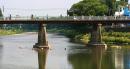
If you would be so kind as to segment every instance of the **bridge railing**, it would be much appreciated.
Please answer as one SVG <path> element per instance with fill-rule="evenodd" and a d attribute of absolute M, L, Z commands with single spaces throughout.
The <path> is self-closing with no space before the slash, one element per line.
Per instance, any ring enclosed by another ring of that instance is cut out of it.
<path fill-rule="evenodd" d="M 58 17 L 52 16 L 35 16 L 37 17 L 26 16 L 22 17 L 20 16 L 18 17 L 0 17 L 0 20 L 130 20 L 130 17 L 124 16 L 117 17 L 113 16 L 56 16 Z"/>
<path fill-rule="evenodd" d="M 124 16 L 117 17 L 113 16 L 66 16 L 62 17 L 48 17 L 48 20 L 130 20 L 130 17 Z"/>
<path fill-rule="evenodd" d="M 3 17 L 3 20 L 30 20 L 32 19 L 28 16 L 23 16 L 25 17 Z"/>

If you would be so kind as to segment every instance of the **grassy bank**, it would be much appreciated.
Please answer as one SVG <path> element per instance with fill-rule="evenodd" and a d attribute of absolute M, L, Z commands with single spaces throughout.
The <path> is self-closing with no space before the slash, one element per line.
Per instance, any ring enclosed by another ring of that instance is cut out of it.
<path fill-rule="evenodd" d="M 129 44 L 130 46 L 130 32 L 107 32 L 103 33 L 103 41 L 104 41 L 109 44 Z"/>
<path fill-rule="evenodd" d="M 124 45 L 130 45 L 130 33 L 128 32 L 105 32 L 104 31 L 103 36 L 102 38 L 105 43 L 110 44 Z M 81 42 L 85 44 L 87 44 L 89 40 L 90 36 L 89 34 L 86 34 L 82 35 L 76 35 L 75 38 L 77 41 L 78 39 L 80 43 Z"/>
<path fill-rule="evenodd" d="M 21 33 L 23 32 L 23 30 L 17 29 L 13 29 L 9 30 L 5 29 L 0 29 L 0 35 L 9 35 Z"/>

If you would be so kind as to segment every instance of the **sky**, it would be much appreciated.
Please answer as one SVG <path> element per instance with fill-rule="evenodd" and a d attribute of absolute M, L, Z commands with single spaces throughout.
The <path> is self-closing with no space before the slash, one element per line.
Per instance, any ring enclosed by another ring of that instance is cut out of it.
<path fill-rule="evenodd" d="M 128 0 L 128 4 L 130 4 L 130 0 Z"/>
<path fill-rule="evenodd" d="M 4 5 L 4 10 L 3 12 L 4 16 L 9 16 L 11 14 L 13 16 L 19 15 L 20 16 L 28 16 L 32 14 L 36 16 L 47 16 L 45 15 L 52 16 L 58 16 L 62 14 L 62 15 L 66 15 L 66 10 L 70 8 L 73 4 L 78 2 L 81 0 L 0 0 L 0 7 L 2 8 Z"/>

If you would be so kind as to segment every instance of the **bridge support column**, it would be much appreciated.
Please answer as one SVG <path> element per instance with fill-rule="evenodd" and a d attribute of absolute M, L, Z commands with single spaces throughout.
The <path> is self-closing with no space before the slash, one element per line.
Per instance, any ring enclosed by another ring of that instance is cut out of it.
<path fill-rule="evenodd" d="M 41 23 L 42 24 L 39 24 L 38 39 L 38 43 L 37 43 L 32 47 L 35 48 L 48 48 L 49 47 L 48 44 L 47 38 L 46 33 L 47 35 L 46 30 L 46 25 Z"/>
<path fill-rule="evenodd" d="M 106 45 L 102 40 L 101 27 L 102 24 L 98 23 L 100 24 L 93 24 L 93 28 L 91 32 L 91 37 L 89 43 L 88 41 L 88 46 L 106 46 Z"/>

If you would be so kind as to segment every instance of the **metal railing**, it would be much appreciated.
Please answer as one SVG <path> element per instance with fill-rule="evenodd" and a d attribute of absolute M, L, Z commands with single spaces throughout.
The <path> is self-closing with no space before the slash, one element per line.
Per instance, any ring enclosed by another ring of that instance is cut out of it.
<path fill-rule="evenodd" d="M 25 16 L 23 17 L 21 16 L 17 17 L 0 17 L 0 20 L 130 20 L 130 17 L 126 16 L 114 17 L 116 16 L 56 16 L 58 17 L 52 16 L 35 16 L 37 17 Z"/>

